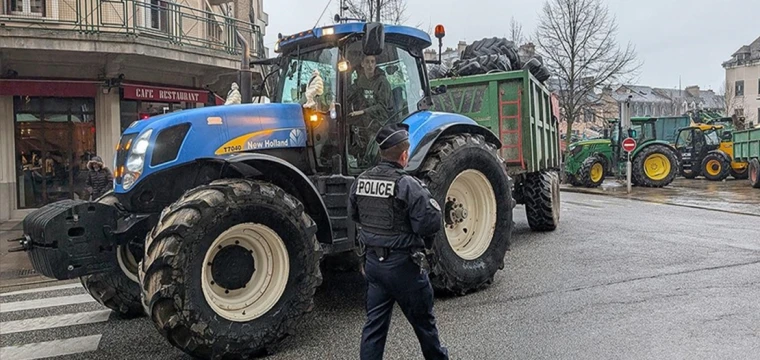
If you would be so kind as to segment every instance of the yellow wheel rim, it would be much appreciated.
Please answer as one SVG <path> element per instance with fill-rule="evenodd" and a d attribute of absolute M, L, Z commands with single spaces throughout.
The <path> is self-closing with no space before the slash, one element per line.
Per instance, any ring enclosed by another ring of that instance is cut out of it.
<path fill-rule="evenodd" d="M 592 182 L 597 182 L 601 180 L 603 176 L 604 172 L 604 171 L 603 167 L 601 163 L 595 163 L 592 167 L 590 171 L 590 178 Z"/>
<path fill-rule="evenodd" d="M 716 176 L 720 174 L 722 169 L 722 165 L 721 165 L 720 161 L 712 159 L 708 161 L 705 167 L 705 170 L 709 175 Z"/>
<path fill-rule="evenodd" d="M 671 164 L 669 160 L 665 155 L 661 154 L 651 154 L 645 159 L 644 164 L 644 171 L 646 175 L 649 179 L 657 181 L 665 179 L 669 174 L 671 170 Z"/>

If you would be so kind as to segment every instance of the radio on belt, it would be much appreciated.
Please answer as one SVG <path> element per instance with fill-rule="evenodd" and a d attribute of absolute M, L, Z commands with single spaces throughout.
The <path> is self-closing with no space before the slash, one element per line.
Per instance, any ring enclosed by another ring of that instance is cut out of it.
<path fill-rule="evenodd" d="M 357 187 L 356 194 L 366 196 L 384 198 L 388 198 L 394 196 L 395 183 L 391 181 L 377 180 L 359 179 Z"/>

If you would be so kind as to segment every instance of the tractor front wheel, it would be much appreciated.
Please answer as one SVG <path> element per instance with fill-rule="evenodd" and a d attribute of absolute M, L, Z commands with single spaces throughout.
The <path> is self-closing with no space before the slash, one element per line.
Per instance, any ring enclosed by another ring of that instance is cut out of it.
<path fill-rule="evenodd" d="M 315 289 L 322 282 L 319 266 L 321 252 L 315 236 L 317 226 L 306 213 L 301 202 L 278 187 L 266 182 L 233 179 L 221 180 L 191 190 L 164 211 L 159 222 L 146 241 L 145 256 L 140 272 L 144 305 L 159 332 L 174 346 L 195 357 L 204 358 L 247 358 L 261 354 L 291 333 L 304 314 L 312 309 Z"/>
<path fill-rule="evenodd" d="M 673 151 L 669 148 L 663 145 L 658 145 L 654 144 L 646 147 L 637 154 L 632 164 L 632 175 L 633 181 L 637 186 L 652 187 L 661 187 L 666 186 L 673 181 L 678 171 L 678 161 Z"/>
<path fill-rule="evenodd" d="M 496 272 L 504 266 L 504 259 L 511 239 L 513 202 L 508 176 L 502 160 L 498 155 L 496 147 L 486 141 L 484 136 L 466 133 L 443 137 L 434 146 L 421 168 L 422 178 L 443 210 L 443 229 L 437 233 L 433 243 L 431 261 L 431 281 L 435 289 L 456 294 L 464 294 L 490 285 Z"/>
<path fill-rule="evenodd" d="M 544 172 L 528 174 L 525 185 L 523 187 L 526 213 L 528 222 L 531 229 L 535 231 L 552 231 L 556 229 L 558 225 L 560 217 L 560 186 L 559 175 L 555 172 Z"/>
<path fill-rule="evenodd" d="M 753 188 L 760 188 L 760 160 L 756 159 L 751 159 L 749 163 L 748 170 L 748 177 Z"/>
<path fill-rule="evenodd" d="M 599 186 L 603 183 L 605 175 L 605 168 L 603 160 L 598 156 L 594 155 L 585 159 L 579 170 L 579 182 L 584 186 L 590 188 L 594 188 Z"/>
<path fill-rule="evenodd" d="M 135 255 L 128 245 L 119 245 L 116 250 L 116 255 L 112 261 L 118 264 L 113 270 L 80 277 L 80 281 L 85 289 L 96 301 L 112 310 L 121 318 L 133 318 L 143 316 L 144 313 L 140 297 L 140 289 L 138 283 L 138 263 L 141 258 L 140 254 Z M 107 205 L 114 206 L 118 203 L 118 199 L 110 191 L 95 201 Z"/>
<path fill-rule="evenodd" d="M 703 160 L 701 165 L 702 171 L 703 176 L 707 179 L 713 181 L 721 181 L 725 179 L 729 176 L 730 172 L 730 162 L 728 161 L 722 156 L 718 154 L 713 153 L 707 155 Z"/>

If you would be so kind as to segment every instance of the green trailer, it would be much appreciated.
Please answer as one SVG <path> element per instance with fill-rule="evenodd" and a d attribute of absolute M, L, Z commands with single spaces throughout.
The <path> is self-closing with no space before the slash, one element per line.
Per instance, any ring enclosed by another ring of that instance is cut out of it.
<path fill-rule="evenodd" d="M 500 154 L 514 183 L 513 196 L 517 204 L 525 204 L 528 221 L 531 228 L 538 231 L 555 229 L 559 220 L 559 173 L 561 158 L 558 122 L 558 99 L 527 70 L 519 70 L 455 78 L 444 78 L 431 80 L 431 88 L 446 86 L 446 92 L 434 97 L 433 110 L 460 114 L 471 118 L 497 135 L 503 143 Z"/>
<path fill-rule="evenodd" d="M 755 188 L 760 188 L 760 127 L 757 128 L 733 132 L 733 155 L 735 161 L 749 162 L 748 171 L 748 177 L 752 186 Z"/>

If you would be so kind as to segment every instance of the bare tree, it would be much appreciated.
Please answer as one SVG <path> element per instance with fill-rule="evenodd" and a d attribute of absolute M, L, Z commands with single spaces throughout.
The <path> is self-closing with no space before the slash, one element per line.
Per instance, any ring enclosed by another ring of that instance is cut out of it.
<path fill-rule="evenodd" d="M 407 20 L 406 14 L 406 0 L 344 0 L 343 4 L 348 15 L 357 18 L 362 18 L 371 21 L 383 22 L 395 24 L 401 24 Z"/>
<path fill-rule="evenodd" d="M 525 37 L 524 37 L 522 29 L 522 25 L 518 22 L 512 17 L 510 21 L 510 40 L 514 42 L 518 46 L 522 45 L 525 41 Z"/>
<path fill-rule="evenodd" d="M 614 19 L 600 0 L 545 0 L 535 37 L 538 47 L 537 51 L 543 58 L 545 64 L 550 70 L 555 78 L 553 85 L 560 99 L 561 112 L 567 123 L 566 144 L 570 143 L 573 122 L 583 116 L 585 109 L 595 106 L 591 101 L 594 97 L 594 90 L 603 85 L 618 82 L 622 78 L 635 72 L 641 66 L 636 61 L 635 49 L 630 43 L 623 49 L 616 42 L 617 26 Z"/>

